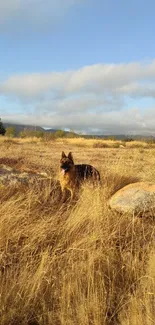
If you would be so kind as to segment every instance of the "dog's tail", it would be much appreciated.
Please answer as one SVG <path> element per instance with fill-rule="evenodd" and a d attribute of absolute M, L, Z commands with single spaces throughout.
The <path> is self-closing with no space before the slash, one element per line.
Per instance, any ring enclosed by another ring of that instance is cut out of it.
<path fill-rule="evenodd" d="M 95 168 L 93 166 L 93 178 L 96 184 L 101 185 L 101 179 L 99 171 Z"/>

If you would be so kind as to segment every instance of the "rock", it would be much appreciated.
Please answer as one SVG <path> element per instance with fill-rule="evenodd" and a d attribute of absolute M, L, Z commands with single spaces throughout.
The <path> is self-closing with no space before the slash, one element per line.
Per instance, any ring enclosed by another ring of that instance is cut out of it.
<path fill-rule="evenodd" d="M 43 179 L 47 178 L 47 174 L 46 173 L 42 173 L 26 172 L 22 172 L 11 167 L 4 165 L 0 165 L 0 186 L 7 185 L 5 186 L 10 185 L 22 184 L 27 185 L 34 182 L 34 180 Z"/>
<path fill-rule="evenodd" d="M 117 191 L 111 198 L 109 201 L 110 208 L 116 211 L 121 213 L 125 213 L 143 215 L 147 213 L 152 213 L 153 209 L 155 212 L 155 184 L 146 182 L 138 182 L 136 183 L 130 184 Z"/>

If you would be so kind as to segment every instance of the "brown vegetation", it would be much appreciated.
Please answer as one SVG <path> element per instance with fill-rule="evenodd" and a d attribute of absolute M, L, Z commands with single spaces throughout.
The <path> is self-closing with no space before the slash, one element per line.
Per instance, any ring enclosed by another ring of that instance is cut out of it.
<path fill-rule="evenodd" d="M 155 182 L 155 149 L 147 148 L 145 143 L 139 150 L 133 142 L 126 143 L 126 148 L 106 148 L 93 144 L 98 140 L 65 139 L 43 142 L 37 139 L 24 139 L 8 140 L 4 137 L 0 142 L 0 164 L 8 164 L 12 167 L 40 172 L 45 171 L 50 176 L 41 183 L 31 184 L 27 187 L 8 187 L 0 186 L 0 283 L 0 325 L 7 325 L 130 325 L 149 325 L 154 324 L 155 308 L 155 279 L 154 244 L 155 226 L 154 215 L 148 219 L 120 215 L 111 211 L 108 206 L 108 198 L 120 188 L 137 180 L 150 181 Z M 68 202 L 64 204 L 60 203 L 61 191 L 56 177 L 59 167 L 61 150 L 74 152 L 75 163 L 89 163 L 96 167 L 101 173 L 102 186 L 94 190 L 86 184 L 81 190 L 79 200 L 73 204 Z"/>

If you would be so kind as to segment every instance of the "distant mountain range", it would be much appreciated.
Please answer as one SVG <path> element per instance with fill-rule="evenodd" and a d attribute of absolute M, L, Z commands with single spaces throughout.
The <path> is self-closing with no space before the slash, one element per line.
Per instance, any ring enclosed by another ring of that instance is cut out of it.
<path fill-rule="evenodd" d="M 6 128 L 10 127 L 14 127 L 16 131 L 16 133 L 17 135 L 24 130 L 36 131 L 49 132 L 56 132 L 56 129 L 45 129 L 39 126 L 19 124 L 21 125 L 18 124 L 8 123 L 3 123 L 4 127 Z"/>
<path fill-rule="evenodd" d="M 132 138 L 133 140 L 137 140 L 154 139 L 155 137 L 151 135 L 145 136 L 147 135 L 127 135 L 123 134 L 117 135 L 110 135 L 112 134 L 106 135 L 95 135 L 89 134 L 91 135 L 82 135 L 82 137 L 87 138 L 95 138 L 110 139 L 108 138 L 119 140 L 128 139 Z M 51 129 L 53 128 L 48 129 L 44 129 L 43 127 L 31 125 L 18 124 L 8 123 L 3 123 L 4 127 L 6 128 L 10 127 L 14 127 L 16 131 L 16 133 L 17 137 L 20 133 L 21 132 L 25 130 L 35 131 L 39 131 L 47 133 L 51 132 L 52 133 L 56 132 L 58 130 L 56 129 Z M 65 131 L 66 135 L 70 132 L 66 131 Z M 81 135 L 74 133 L 78 136 L 76 137 L 81 136 Z"/>

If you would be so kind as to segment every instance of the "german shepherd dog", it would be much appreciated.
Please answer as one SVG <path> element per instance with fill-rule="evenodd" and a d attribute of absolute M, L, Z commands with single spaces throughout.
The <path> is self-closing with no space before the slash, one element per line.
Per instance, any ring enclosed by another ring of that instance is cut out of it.
<path fill-rule="evenodd" d="M 92 166 L 87 164 L 81 164 L 75 165 L 74 163 L 73 156 L 71 152 L 70 151 L 67 157 L 63 151 L 62 154 L 60 162 L 60 175 L 59 177 L 61 188 L 63 195 L 63 202 L 65 201 L 66 195 L 66 189 L 70 191 L 71 195 L 71 199 L 73 199 L 75 195 L 75 191 L 79 188 L 83 181 L 91 179 L 93 182 L 100 182 L 100 175 L 98 171 Z"/>

